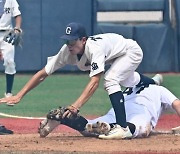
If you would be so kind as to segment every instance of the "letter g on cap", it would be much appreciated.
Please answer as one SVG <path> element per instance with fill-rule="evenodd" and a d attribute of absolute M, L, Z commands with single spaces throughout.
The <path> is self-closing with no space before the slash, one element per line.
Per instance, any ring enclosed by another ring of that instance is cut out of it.
<path fill-rule="evenodd" d="M 71 32 L 71 27 L 67 27 L 66 30 L 66 34 L 70 34 Z"/>

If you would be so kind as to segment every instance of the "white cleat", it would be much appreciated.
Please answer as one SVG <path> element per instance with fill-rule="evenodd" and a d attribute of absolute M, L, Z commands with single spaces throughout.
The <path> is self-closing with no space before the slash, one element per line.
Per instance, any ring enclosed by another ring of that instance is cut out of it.
<path fill-rule="evenodd" d="M 105 134 L 109 132 L 111 128 L 109 124 L 105 122 L 96 121 L 98 122 L 91 124 L 93 123 L 87 123 L 85 127 L 85 131 L 89 133 L 93 133 L 101 135 L 99 134 Z"/>
<path fill-rule="evenodd" d="M 10 97 L 14 95 L 11 93 L 4 93 L 5 98 L 9 98 Z"/>
<path fill-rule="evenodd" d="M 40 134 L 40 137 L 45 137 L 57 127 L 60 123 L 60 121 L 52 120 L 48 119 L 44 119 L 44 120 L 40 122 L 40 125 L 38 129 L 38 133 Z"/>
<path fill-rule="evenodd" d="M 120 125 L 116 124 L 114 127 L 115 128 L 110 129 L 112 130 L 107 133 L 108 134 L 99 135 L 100 140 L 101 139 L 105 139 L 109 140 L 114 139 L 127 139 L 132 137 L 132 132 L 131 134 L 130 130 L 128 126 L 126 128 L 122 128 Z"/>
<path fill-rule="evenodd" d="M 152 79 L 154 80 L 157 85 L 161 85 L 161 84 L 163 81 L 163 76 L 160 74 L 156 74 Z"/>

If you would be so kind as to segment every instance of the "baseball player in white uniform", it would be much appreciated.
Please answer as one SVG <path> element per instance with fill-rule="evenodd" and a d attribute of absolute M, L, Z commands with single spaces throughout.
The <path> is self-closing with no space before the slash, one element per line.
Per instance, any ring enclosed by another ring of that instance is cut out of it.
<path fill-rule="evenodd" d="M 173 108 L 180 117 L 180 100 L 166 88 L 162 86 L 154 85 L 147 85 L 139 87 L 134 86 L 133 88 L 127 88 L 123 93 L 125 100 L 125 107 L 127 119 L 127 124 L 132 133 L 131 138 L 142 137 L 148 137 L 151 132 L 153 131 L 157 124 L 158 120 L 161 115 L 162 111 L 168 108 Z M 86 119 L 82 117 L 78 119 L 74 119 L 73 121 L 69 120 L 62 120 L 58 121 L 54 120 L 43 120 L 40 125 L 39 133 L 41 137 L 45 137 L 56 128 L 59 124 L 63 124 L 77 130 L 86 136 L 95 136 L 104 139 L 113 139 L 108 134 L 116 130 L 113 123 L 116 123 L 116 118 L 115 113 L 112 107 L 105 115 L 91 120 Z M 118 135 L 116 139 L 119 139 Z"/>
<path fill-rule="evenodd" d="M 18 33 L 21 27 L 21 13 L 19 9 L 19 6 L 16 0 L 0 0 L 0 60 L 3 60 L 4 62 L 5 71 L 6 77 L 6 88 L 5 97 L 13 96 L 12 95 L 12 89 L 14 80 L 14 76 L 16 72 L 14 58 L 15 53 L 15 49 L 14 45 L 11 44 L 4 41 L 3 40 L 4 37 L 9 30 L 13 29 L 12 20 L 12 18 L 15 18 L 15 26 L 14 28 L 17 33 Z"/>
<path fill-rule="evenodd" d="M 127 125 L 126 118 L 123 93 L 122 93 L 120 85 L 127 87 L 140 86 L 150 84 L 155 84 L 156 79 L 151 79 L 140 74 L 135 71 L 142 59 L 143 55 L 142 51 L 139 45 L 134 41 L 130 39 L 126 39 L 122 36 L 117 34 L 112 33 L 102 34 L 97 35 L 88 37 L 85 28 L 81 23 L 72 23 L 68 24 L 65 30 L 65 34 L 61 38 L 65 40 L 65 43 L 57 54 L 57 55 L 48 58 L 48 61 L 44 69 L 35 74 L 32 78 L 19 93 L 15 96 L 8 99 L 1 99 L 0 102 L 6 102 L 9 104 L 14 104 L 18 103 L 25 94 L 45 79 L 46 77 L 67 64 L 76 65 L 80 70 L 85 71 L 90 71 L 90 80 L 89 82 L 80 96 L 72 105 L 68 106 L 68 110 L 64 113 L 63 118 L 68 117 L 73 113 L 78 113 L 80 107 L 84 105 L 93 94 L 98 87 L 101 76 L 104 74 L 104 85 L 105 89 L 108 93 L 110 100 L 115 112 L 116 120 L 115 131 L 108 134 L 111 139 L 116 138 L 127 138 L 132 136 L 132 133 Z M 104 66 L 107 64 L 111 64 L 111 67 L 106 71 Z"/>
<path fill-rule="evenodd" d="M 180 100 L 173 94 L 167 89 L 165 87 L 154 85 L 149 85 L 149 87 L 144 88 L 134 87 L 130 89 L 129 89 L 124 93 L 125 103 L 125 107 L 128 125 L 134 132 L 132 137 L 147 137 L 150 133 L 156 126 L 159 118 L 163 110 L 164 110 L 170 107 L 171 108 L 175 109 L 176 113 L 180 116 Z M 108 123 L 116 123 L 115 114 L 113 108 L 111 108 L 106 115 L 103 116 L 93 120 L 88 120 L 89 123 L 95 123 L 98 121 L 100 121 Z M 108 139 L 112 139 L 107 135 L 100 135 L 99 138 Z"/>

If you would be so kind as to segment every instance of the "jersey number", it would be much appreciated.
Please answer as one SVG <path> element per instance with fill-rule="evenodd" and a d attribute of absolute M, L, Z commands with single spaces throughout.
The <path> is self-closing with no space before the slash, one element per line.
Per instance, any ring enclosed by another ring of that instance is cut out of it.
<path fill-rule="evenodd" d="M 96 41 L 102 39 L 101 37 L 96 37 L 90 36 L 89 38 L 94 41 Z"/>
<path fill-rule="evenodd" d="M 123 92 L 123 94 L 131 95 L 129 94 L 133 93 L 133 89 L 131 88 L 126 88 Z M 147 87 L 149 87 L 149 83 L 148 85 L 143 85 L 139 88 L 140 89 L 136 91 L 136 94 L 140 94 L 141 90 L 142 91 Z"/>

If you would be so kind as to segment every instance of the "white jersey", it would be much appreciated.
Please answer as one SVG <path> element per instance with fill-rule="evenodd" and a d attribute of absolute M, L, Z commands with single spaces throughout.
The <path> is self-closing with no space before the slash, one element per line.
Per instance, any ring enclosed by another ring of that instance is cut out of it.
<path fill-rule="evenodd" d="M 134 132 L 133 137 L 142 137 L 142 133 L 143 135 L 147 130 L 148 123 L 151 127 L 151 129 L 155 128 L 155 127 L 162 112 L 162 110 L 168 107 L 171 107 L 173 102 L 178 98 L 172 94 L 169 90 L 164 87 L 155 85 L 149 85 L 149 87 L 143 88 L 140 91 L 140 88 L 134 88 L 126 93 L 128 93 L 129 94 L 124 94 L 125 99 L 125 103 L 126 117 L 127 121 L 134 124 L 136 127 L 135 134 Z M 109 123 L 116 123 L 115 113 L 114 112 L 113 108 L 111 108 L 105 116 L 100 117 L 93 120 L 88 120 L 89 123 L 94 123 L 98 121 L 103 121 Z"/>
<path fill-rule="evenodd" d="M 131 108 L 131 104 L 139 104 L 145 106 L 152 117 L 151 122 L 154 128 L 156 125 L 162 110 L 172 105 L 172 102 L 178 98 L 175 96 L 168 90 L 164 87 L 155 85 L 149 85 L 149 87 L 143 88 L 134 88 L 132 89 L 132 93 L 128 95 L 129 94 L 124 94 L 126 110 L 128 115 L 128 112 L 133 112 L 133 108 Z"/>
<path fill-rule="evenodd" d="M 105 70 L 105 64 L 108 63 L 112 63 L 116 58 L 126 54 L 128 48 L 133 47 L 131 46 L 135 46 L 138 44 L 134 41 L 129 39 L 125 39 L 123 36 L 116 34 L 112 33 L 108 33 L 106 34 L 102 34 L 91 36 L 88 39 L 85 46 L 85 50 L 80 60 L 78 60 L 77 56 L 70 53 L 68 48 L 65 44 L 60 50 L 58 54 L 52 57 L 49 57 L 48 60 L 47 64 L 45 68 L 47 74 L 52 74 L 53 72 L 67 64 L 76 65 L 80 70 L 85 71 L 90 70 L 90 77 L 91 77 Z"/>
<path fill-rule="evenodd" d="M 21 13 L 19 9 L 19 6 L 16 0 L 6 0 L 4 7 L 4 12 L 1 17 L 0 20 L 0 30 L 7 30 L 12 29 L 12 17 L 14 17 L 20 15 Z M 1 4 L 3 0 L 0 0 Z"/>

